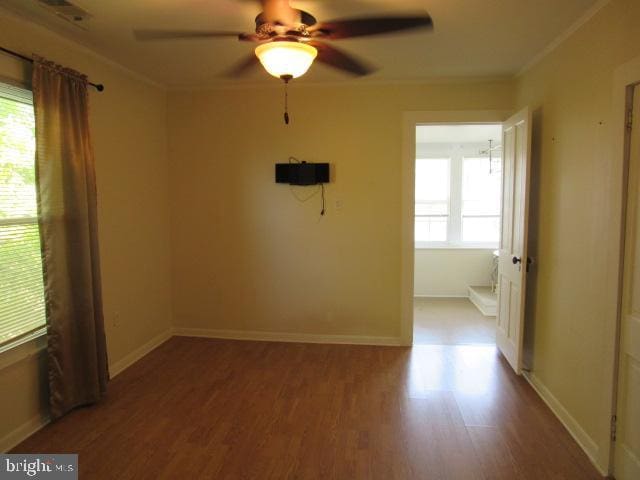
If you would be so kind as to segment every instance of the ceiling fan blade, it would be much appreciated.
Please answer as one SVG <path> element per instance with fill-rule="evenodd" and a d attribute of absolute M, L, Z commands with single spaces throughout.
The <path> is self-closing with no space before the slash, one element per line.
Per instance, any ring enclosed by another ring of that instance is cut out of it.
<path fill-rule="evenodd" d="M 392 17 L 377 17 L 359 18 L 322 22 L 308 29 L 315 36 L 333 40 L 347 38 L 375 35 L 403 31 L 420 28 L 433 30 L 433 22 L 431 17 L 425 13 L 420 15 Z"/>
<path fill-rule="evenodd" d="M 198 30 L 170 30 L 148 29 L 138 29 L 133 32 L 136 39 L 140 41 L 168 40 L 177 39 L 219 38 L 234 37 L 242 40 L 253 41 L 253 35 L 239 32 Z"/>
<path fill-rule="evenodd" d="M 356 76 L 364 76 L 374 72 L 377 68 L 367 64 L 354 56 L 332 46 L 318 41 L 312 41 L 308 44 L 316 48 L 318 52 L 316 60 L 335 68 Z"/>
<path fill-rule="evenodd" d="M 259 61 L 255 54 L 251 53 L 250 55 L 238 62 L 229 69 L 224 72 L 222 76 L 229 77 L 239 77 L 244 75 L 248 73 L 253 69 L 259 65 Z"/>

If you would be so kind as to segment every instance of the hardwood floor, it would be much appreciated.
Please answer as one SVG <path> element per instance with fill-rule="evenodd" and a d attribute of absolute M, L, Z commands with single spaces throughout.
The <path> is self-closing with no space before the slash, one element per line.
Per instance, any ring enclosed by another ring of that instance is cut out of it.
<path fill-rule="evenodd" d="M 41 430 L 13 450 L 17 452 L 79 453 L 80 479 L 286 479 L 520 479 L 596 479 L 600 477 L 581 450 L 525 381 L 515 376 L 492 346 L 417 346 L 411 348 L 245 342 L 174 337 L 111 381 L 108 397 L 101 405 L 80 409 Z"/>
<path fill-rule="evenodd" d="M 415 298 L 414 303 L 414 344 L 460 345 L 469 344 L 495 344 L 496 332 L 495 325 L 496 317 L 484 317 L 468 298 Z"/>

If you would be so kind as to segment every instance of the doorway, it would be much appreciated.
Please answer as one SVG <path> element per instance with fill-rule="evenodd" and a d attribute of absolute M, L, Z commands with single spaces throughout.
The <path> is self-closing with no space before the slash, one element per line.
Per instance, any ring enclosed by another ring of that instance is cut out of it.
<path fill-rule="evenodd" d="M 502 130 L 501 178 L 502 182 L 500 208 L 497 221 L 499 234 L 496 318 L 496 346 L 516 374 L 521 375 L 523 368 L 523 350 L 526 279 L 529 264 L 534 260 L 527 256 L 530 163 L 531 155 L 531 110 L 527 107 L 510 116 L 508 112 L 490 111 L 462 112 L 408 112 L 404 114 L 401 206 L 402 210 L 401 241 L 401 338 L 404 345 L 414 345 L 414 267 L 416 240 L 415 234 L 416 222 L 416 200 L 415 196 L 416 162 L 419 157 L 417 135 L 419 126 L 484 125 L 500 125 Z M 493 212 L 483 213 L 471 207 L 464 209 L 460 198 L 460 206 L 455 216 L 451 214 L 451 205 L 445 214 L 451 218 L 451 224 L 458 224 L 457 240 L 464 243 L 466 239 L 463 212 L 467 212 L 467 232 L 472 232 L 479 218 L 484 218 L 488 224 L 497 215 Z M 433 229 L 429 224 L 428 232 L 450 232 L 450 227 L 439 225 L 436 218 Z M 446 272 L 436 270 L 438 284 L 443 282 Z M 475 242 L 488 244 L 487 237 L 480 236 Z M 427 217 L 435 217 L 438 210 L 432 210 Z M 491 150 L 493 145 L 487 139 L 487 150 Z M 431 207 L 436 208 L 438 202 L 432 202 Z"/>
<path fill-rule="evenodd" d="M 640 118 L 640 85 L 636 84 L 627 87 L 626 104 L 627 117 L 624 152 L 627 179 L 625 188 L 626 205 L 623 205 L 624 216 L 623 223 L 623 246 L 621 272 L 621 286 L 618 318 L 616 375 L 613 401 L 611 469 L 616 479 L 623 480 L 639 478 L 640 474 L 640 390 L 640 343 L 636 340 L 640 338 L 640 262 L 640 223 L 639 219 L 640 203 L 640 130 L 634 122 L 634 118 Z"/>
<path fill-rule="evenodd" d="M 419 125 L 415 126 L 414 287 L 413 312 L 414 318 L 413 345 L 435 344 L 446 345 L 495 345 L 495 319 L 497 302 L 498 250 L 501 223 L 502 123 L 476 124 L 457 124 Z"/>
<path fill-rule="evenodd" d="M 637 405 L 640 389 L 640 353 L 636 339 L 640 333 L 640 324 L 638 312 L 638 244 L 640 224 L 639 210 L 640 204 L 640 130 L 638 120 L 640 116 L 640 56 L 618 67 L 614 74 L 613 123 L 614 127 L 613 158 L 621 162 L 612 162 L 621 181 L 619 203 L 621 215 L 619 219 L 620 244 L 619 259 L 616 265 L 618 273 L 617 321 L 610 326 L 612 362 L 608 371 L 610 382 L 606 387 L 612 394 L 610 415 L 602 419 L 603 425 L 611 429 L 607 448 L 603 450 L 602 458 L 609 457 L 608 474 L 617 480 L 636 479 L 640 474 L 640 425 Z"/>

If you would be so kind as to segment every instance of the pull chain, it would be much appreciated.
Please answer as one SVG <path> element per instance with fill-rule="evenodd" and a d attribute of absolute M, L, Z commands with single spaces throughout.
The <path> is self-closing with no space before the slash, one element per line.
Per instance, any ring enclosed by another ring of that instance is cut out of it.
<path fill-rule="evenodd" d="M 288 110 L 288 86 L 289 82 L 293 77 L 290 75 L 282 75 L 281 77 L 285 84 L 284 97 L 284 121 L 288 126 L 290 120 Z"/>
<path fill-rule="evenodd" d="M 284 118 L 285 124 L 289 124 L 288 102 L 288 82 L 285 82 L 285 99 L 284 103 L 285 107 L 284 114 Z"/>
<path fill-rule="evenodd" d="M 492 139 L 490 139 L 489 142 L 489 172 L 490 176 L 493 172 L 492 171 Z"/>

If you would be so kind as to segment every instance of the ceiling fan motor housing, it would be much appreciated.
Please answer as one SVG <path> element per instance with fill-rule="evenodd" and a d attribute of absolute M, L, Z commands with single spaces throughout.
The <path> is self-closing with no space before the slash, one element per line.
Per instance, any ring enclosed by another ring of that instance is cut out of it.
<path fill-rule="evenodd" d="M 269 32 L 281 28 L 284 30 L 293 28 L 297 29 L 309 27 L 315 25 L 317 21 L 314 16 L 307 12 L 301 10 L 293 9 L 295 13 L 295 22 L 286 22 L 282 20 L 269 20 L 264 11 L 256 16 L 255 20 L 256 28 L 256 33 L 260 34 L 266 30 Z"/>

